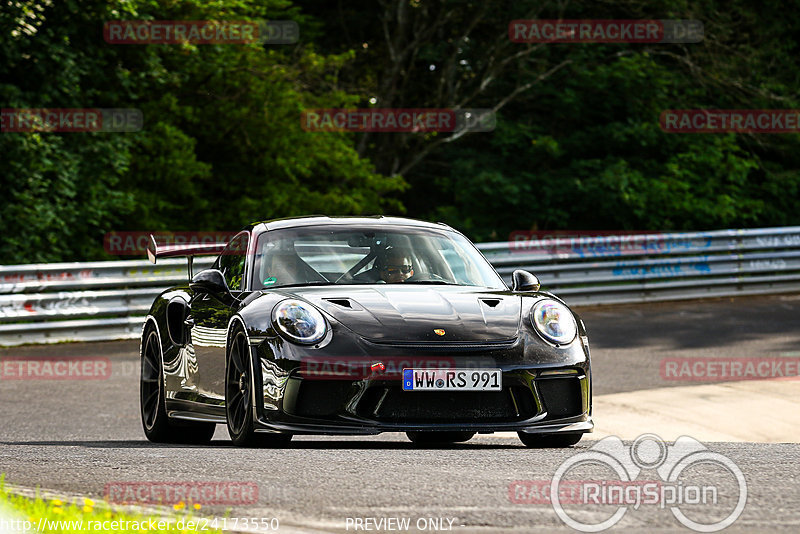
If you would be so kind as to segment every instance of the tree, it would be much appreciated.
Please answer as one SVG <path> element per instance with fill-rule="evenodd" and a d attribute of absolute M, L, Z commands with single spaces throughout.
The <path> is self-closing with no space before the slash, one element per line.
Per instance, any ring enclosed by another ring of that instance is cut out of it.
<path fill-rule="evenodd" d="M 76 260 L 102 257 L 103 234 L 112 230 L 231 230 L 254 220 L 311 212 L 370 213 L 402 208 L 397 200 L 386 196 L 403 189 L 403 179 L 378 175 L 369 161 L 358 156 L 349 135 L 307 135 L 300 128 L 300 110 L 310 106 L 334 106 L 350 102 L 354 96 L 335 88 L 335 75 L 351 55 L 320 56 L 309 43 L 279 48 L 268 45 L 111 45 L 102 40 L 104 20 L 246 20 L 303 17 L 284 0 L 219 2 L 194 1 L 171 4 L 142 0 L 131 2 L 40 1 L 13 2 L 0 16 L 4 37 L 0 50 L 0 71 L 8 82 L 0 86 L 0 96 L 9 108 L 69 107 L 138 108 L 144 112 L 144 128 L 138 133 L 2 133 L 0 146 L 4 159 L 0 174 L 6 194 L 0 202 L 0 218 L 9 236 L 0 243 L 0 262 Z"/>

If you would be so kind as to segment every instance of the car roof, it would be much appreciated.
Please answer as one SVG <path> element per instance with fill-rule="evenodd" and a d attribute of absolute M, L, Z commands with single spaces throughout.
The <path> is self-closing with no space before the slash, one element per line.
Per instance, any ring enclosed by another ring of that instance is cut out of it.
<path fill-rule="evenodd" d="M 407 226 L 453 230 L 449 226 L 443 223 L 434 223 L 408 218 L 378 215 L 374 216 L 333 216 L 314 215 L 309 216 L 284 218 L 258 222 L 252 224 L 247 227 L 257 233 L 279 229 L 315 226 L 388 226 Z"/>

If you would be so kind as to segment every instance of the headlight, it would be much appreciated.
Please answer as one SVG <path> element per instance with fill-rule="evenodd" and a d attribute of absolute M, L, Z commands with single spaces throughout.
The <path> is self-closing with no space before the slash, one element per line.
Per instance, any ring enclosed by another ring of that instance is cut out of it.
<path fill-rule="evenodd" d="M 307 303 L 298 300 L 290 299 L 278 303 L 273 311 L 273 321 L 277 328 L 281 331 L 292 341 L 303 344 L 315 344 L 325 336 L 327 326 L 324 317 L 316 308 Z"/>
<path fill-rule="evenodd" d="M 539 332 L 547 339 L 557 344 L 562 345 L 570 343 L 575 337 L 577 333 L 577 326 L 574 317 L 567 307 L 556 301 L 549 299 L 544 299 L 535 304 L 531 313 L 531 318 L 534 325 Z"/>

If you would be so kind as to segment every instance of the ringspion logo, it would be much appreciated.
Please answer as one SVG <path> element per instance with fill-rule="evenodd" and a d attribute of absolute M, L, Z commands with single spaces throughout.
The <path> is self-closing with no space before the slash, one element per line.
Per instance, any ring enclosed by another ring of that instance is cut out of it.
<path fill-rule="evenodd" d="M 546 495 L 558 517 L 568 526 L 581 532 L 600 532 L 617 525 L 629 511 L 648 505 L 669 511 L 681 525 L 698 532 L 717 532 L 733 524 L 744 510 L 748 495 L 747 482 L 741 469 L 726 456 L 712 451 L 700 442 L 688 436 L 682 436 L 670 445 L 654 434 L 642 434 L 627 447 L 616 435 L 604 438 L 585 450 L 570 457 L 557 468 Z M 518 482 L 508 488 L 511 502 L 523 502 L 531 496 Z M 598 469 L 613 474 L 611 478 L 586 478 L 588 472 L 596 473 Z M 659 478 L 655 480 L 648 476 L 639 477 L 644 473 L 655 473 Z M 604 505 L 608 513 L 599 512 Z"/>

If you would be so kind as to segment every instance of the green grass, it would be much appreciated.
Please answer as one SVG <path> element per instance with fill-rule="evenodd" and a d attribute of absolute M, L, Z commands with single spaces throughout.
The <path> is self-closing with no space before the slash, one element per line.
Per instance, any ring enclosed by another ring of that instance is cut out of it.
<path fill-rule="evenodd" d="M 4 476 L 0 476 L 0 508 L 3 512 L 2 519 L 6 521 L 20 521 L 11 525 L 8 530 L 21 532 L 36 530 L 40 532 L 80 533 L 93 532 L 97 533 L 118 532 L 142 534 L 147 533 L 223 533 L 220 529 L 214 528 L 214 521 L 189 514 L 180 514 L 187 508 L 181 503 L 173 506 L 175 513 L 163 516 L 138 514 L 128 509 L 118 510 L 104 502 L 96 502 L 88 498 L 80 499 L 76 502 L 65 502 L 59 499 L 44 499 L 37 495 L 34 499 L 9 492 L 5 487 Z M 199 504 L 194 509 L 199 510 Z"/>

